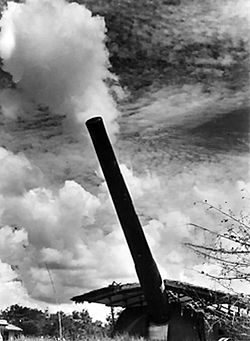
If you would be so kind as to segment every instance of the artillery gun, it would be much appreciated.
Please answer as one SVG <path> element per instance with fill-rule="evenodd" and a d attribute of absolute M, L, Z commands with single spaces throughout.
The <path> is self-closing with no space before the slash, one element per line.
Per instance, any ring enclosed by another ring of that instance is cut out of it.
<path fill-rule="evenodd" d="M 154 340 L 179 341 L 208 341 L 231 340 L 221 326 L 216 323 L 214 328 L 208 332 L 205 325 L 205 311 L 222 314 L 224 309 L 230 309 L 231 304 L 240 308 L 245 308 L 244 304 L 240 305 L 238 301 L 238 296 L 229 295 L 219 291 L 215 291 L 176 281 L 162 280 L 160 273 L 154 260 L 135 210 L 128 190 L 121 173 L 112 147 L 107 134 L 101 117 L 95 117 L 85 122 L 89 132 L 111 196 L 117 214 L 133 259 L 136 271 L 140 284 L 113 284 L 107 287 L 71 298 L 75 302 L 79 303 L 85 301 L 105 304 L 112 307 L 121 307 L 125 308 L 117 320 L 114 330 L 120 333 L 125 332 L 132 335 L 141 336 Z"/>

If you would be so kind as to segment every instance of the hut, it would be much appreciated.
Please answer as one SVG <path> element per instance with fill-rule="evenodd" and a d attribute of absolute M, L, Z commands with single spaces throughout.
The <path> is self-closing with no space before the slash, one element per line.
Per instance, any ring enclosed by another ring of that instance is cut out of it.
<path fill-rule="evenodd" d="M 228 293 L 217 290 L 213 290 L 183 282 L 164 279 L 164 286 L 165 292 L 168 298 L 171 309 L 171 317 L 167 324 L 165 331 L 166 334 L 160 339 L 165 340 L 184 340 L 184 338 L 177 338 L 168 337 L 168 330 L 178 332 L 177 327 L 181 332 L 188 330 L 189 326 L 194 318 L 197 318 L 197 325 L 203 332 L 205 336 L 198 338 L 185 338 L 187 340 L 204 340 L 208 341 L 223 340 L 230 340 L 227 336 L 235 336 L 233 340 L 249 341 L 249 317 L 248 313 L 249 297 L 247 296 Z M 132 335 L 148 337 L 148 318 L 147 320 L 148 306 L 142 289 L 139 283 L 131 283 L 123 284 L 114 282 L 106 287 L 94 290 L 72 298 L 75 303 L 99 303 L 111 307 L 111 315 L 114 325 L 114 332 L 122 333 L 124 332 Z M 116 307 L 125 308 L 116 321 L 114 321 L 113 310 Z M 158 340 L 160 337 L 154 337 L 154 330 L 151 330 L 151 340 Z M 240 338 L 235 338 L 238 334 Z"/>
<path fill-rule="evenodd" d="M 250 341 L 248 323 L 249 319 L 248 315 L 249 297 L 241 297 L 218 291 L 214 291 L 178 281 L 167 280 L 163 281 L 148 244 L 127 187 L 122 175 L 103 122 L 101 117 L 92 117 L 86 123 L 115 208 L 126 240 L 133 259 L 139 283 L 125 284 L 116 284 L 74 297 L 71 299 L 79 303 L 83 301 L 107 304 L 112 309 L 116 306 L 125 308 L 119 316 L 114 327 L 115 332 L 121 333 L 125 332 L 133 336 L 146 337 L 152 340 L 184 341 L 208 341 L 229 340 L 229 337 L 241 334 L 240 340 Z M 239 329 L 243 323 L 244 329 L 242 333 Z"/>
<path fill-rule="evenodd" d="M 0 341 L 11 341 L 15 339 L 15 338 L 19 338 L 22 334 L 22 330 L 23 331 L 21 328 L 7 322 L 8 321 L 4 319 L 0 319 Z"/>

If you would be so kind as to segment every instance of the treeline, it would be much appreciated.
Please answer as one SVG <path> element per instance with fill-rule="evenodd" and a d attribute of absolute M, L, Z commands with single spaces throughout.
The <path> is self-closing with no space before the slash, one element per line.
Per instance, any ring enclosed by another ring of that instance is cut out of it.
<path fill-rule="evenodd" d="M 13 305 L 1 312 L 2 318 L 15 325 L 23 329 L 23 334 L 26 336 L 40 337 L 41 336 L 53 338 L 59 338 L 59 313 L 51 314 L 47 311 L 43 311 L 17 305 Z M 64 338 L 74 340 L 87 338 L 89 336 L 104 336 L 109 335 L 111 325 L 107 318 L 107 324 L 104 324 L 100 321 L 93 321 L 87 310 L 82 310 L 81 312 L 73 311 L 70 315 L 60 312 L 61 323 L 62 327 L 62 333 Z"/>

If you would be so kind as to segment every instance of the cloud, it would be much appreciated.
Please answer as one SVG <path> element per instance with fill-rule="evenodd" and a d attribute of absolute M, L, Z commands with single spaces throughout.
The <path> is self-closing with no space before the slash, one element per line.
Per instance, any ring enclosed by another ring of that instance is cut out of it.
<path fill-rule="evenodd" d="M 5 186 L 1 194 L 1 215 L 0 219 L 1 229 L 0 255 L 3 262 L 13 266 L 31 297 L 48 302 L 53 302 L 57 299 L 61 302 L 67 302 L 79 287 L 95 288 L 96 282 L 110 282 L 115 275 L 122 278 L 133 272 L 132 261 L 128 261 L 124 269 L 117 266 L 120 262 L 124 261 L 124 257 L 130 257 L 123 239 L 121 232 L 117 227 L 117 223 L 106 189 L 102 188 L 99 195 L 94 196 L 74 181 L 66 181 L 61 188 L 53 190 L 43 187 L 37 187 L 29 185 L 23 186 L 23 179 L 27 178 L 34 170 L 25 157 L 15 155 L 5 150 L 5 162 L 1 166 L 12 162 L 12 169 L 19 167 L 18 172 L 21 176 L 16 179 L 15 187 L 23 189 L 15 192 L 12 189 L 13 185 L 11 181 L 7 181 L 10 175 L 0 169 L 1 179 Z M 57 290 L 56 297 L 51 284 L 48 269 L 51 271 Z M 121 252 L 117 256 L 117 246 Z"/>
<path fill-rule="evenodd" d="M 24 184 L 23 179 L 36 177 L 40 172 L 30 164 L 24 156 L 11 153 L 3 149 L 2 154 L 6 162 L 0 164 L 1 181 L 6 187 L 1 188 L 0 243 L 0 255 L 2 262 L 12 266 L 28 294 L 34 299 L 49 303 L 67 303 L 71 297 L 81 292 L 109 284 L 114 281 L 121 282 L 137 281 L 133 262 L 113 208 L 106 185 L 102 182 L 94 195 L 74 181 L 67 181 L 59 188 L 36 187 L 32 181 Z M 242 208 L 239 202 L 241 188 L 249 186 L 242 181 L 235 184 L 234 189 L 227 181 L 221 184 L 219 191 L 211 184 L 204 187 L 196 185 L 190 186 L 190 174 L 180 175 L 169 183 L 158 175 L 148 174 L 137 176 L 123 164 L 121 169 L 129 188 L 151 249 L 163 276 L 171 279 L 196 281 L 197 277 L 192 270 L 204 261 L 182 245 L 186 241 L 200 243 L 209 242 L 209 237 L 187 225 L 190 221 L 217 230 L 220 217 L 209 213 L 201 206 L 193 205 L 193 201 L 209 200 L 224 203 L 230 196 L 229 205 L 232 210 Z M 14 191 L 9 172 L 2 172 L 6 165 L 11 164 L 11 169 L 17 169 L 21 177 L 16 177 L 15 188 L 19 190 Z M 188 186 L 189 191 L 177 192 L 180 184 Z M 52 277 L 56 292 L 54 292 L 50 277 Z"/>
<path fill-rule="evenodd" d="M 32 166 L 28 159 L 22 154 L 16 155 L 11 152 L 9 152 L 4 148 L 0 147 L 0 161 L 1 165 L 0 170 L 0 193 L 3 195 L 16 195 L 24 193 L 25 191 L 35 187 L 43 182 L 43 177 L 41 171 L 36 167 Z"/>
<path fill-rule="evenodd" d="M 1 275 L 0 276 L 1 283 L 0 290 L 0 295 L 1 309 L 5 309 L 13 304 L 17 304 L 25 306 L 35 306 L 35 305 L 31 298 L 28 294 L 26 289 L 22 284 L 20 280 L 18 280 L 15 272 L 11 268 L 11 266 L 6 263 L 0 262 L 0 271 Z"/>
<path fill-rule="evenodd" d="M 230 34 L 232 38 L 236 41 L 240 39 L 247 43 L 248 43 L 248 48 L 250 48 L 249 43 L 249 35 L 248 35 L 250 23 L 250 5 L 248 0 L 237 0 L 235 1 L 227 0 L 223 3 L 218 3 L 216 6 L 219 11 L 223 25 L 220 26 L 220 31 L 225 34 Z"/>
<path fill-rule="evenodd" d="M 56 136 L 56 148 L 51 151 L 54 141 L 49 144 L 42 133 L 40 139 L 36 140 L 30 134 L 30 141 L 35 142 L 34 157 L 41 160 L 47 173 L 43 172 L 23 154 L 15 154 L 3 148 L 0 149 L 0 254 L 2 261 L 1 266 L 5 274 L 4 287 L 16 288 L 25 303 L 28 296 L 45 303 L 67 302 L 73 296 L 115 281 L 120 282 L 137 281 L 133 263 L 105 184 L 99 173 L 94 184 L 78 183 L 74 178 L 54 184 L 47 181 L 48 173 L 57 173 L 68 160 L 81 163 L 84 157 L 89 164 L 88 153 L 82 154 L 68 143 L 66 152 L 62 145 L 64 131 L 57 127 L 50 134 Z M 50 107 L 50 114 L 67 115 L 64 126 L 73 127 L 72 139 L 78 124 L 93 115 L 103 113 L 110 134 L 117 132 L 116 120 L 118 113 L 105 81 L 106 77 L 113 77 L 108 70 L 108 54 L 104 44 L 105 28 L 103 19 L 93 16 L 86 8 L 75 3 L 69 4 L 62 0 L 29 0 L 24 3 L 10 3 L 1 20 L 0 53 L 4 60 L 4 69 L 11 73 L 17 88 L 5 90 L 0 97 L 3 112 L 8 118 L 22 118 L 27 130 L 35 124 L 26 118 L 35 113 L 33 109 L 37 105 Z M 140 174 L 135 164 L 135 172 L 124 165 L 121 167 L 149 243 L 163 276 L 168 278 L 197 281 L 197 277 L 192 271 L 203 262 L 184 247 L 182 242 L 194 240 L 198 243 L 205 243 L 207 236 L 187 226 L 189 221 L 217 229 L 218 216 L 209 213 L 201 206 L 192 204 L 206 199 L 222 205 L 227 200 L 231 209 L 237 212 L 243 207 L 238 188 L 250 186 L 244 181 L 236 182 L 239 170 L 231 182 L 224 178 L 223 157 L 221 164 L 197 163 L 192 169 L 182 168 L 182 164 L 174 163 L 180 155 L 175 156 L 172 164 L 179 169 L 176 173 L 169 175 L 169 160 L 164 142 L 161 146 L 163 152 L 150 150 L 160 166 L 153 173 Z M 195 122 L 194 115 L 203 121 L 204 106 L 208 111 L 219 96 L 214 92 L 212 96 L 203 93 L 201 87 L 197 85 L 161 89 L 152 94 L 152 101 L 148 105 L 140 103 L 135 123 L 133 114 L 126 123 L 130 128 L 147 134 L 150 129 L 156 135 L 157 129 L 171 125 L 183 124 L 183 120 Z M 38 128 L 42 121 L 38 116 L 33 118 Z M 46 155 L 40 150 L 45 144 L 49 151 Z M 87 166 L 75 172 L 87 174 Z M 150 153 L 141 156 L 152 160 Z M 23 282 L 13 281 L 16 277 Z M 14 290 L 10 289 L 15 301 Z M 15 268 L 15 276 L 10 267 Z M 52 277 L 56 293 L 51 282 Z"/>
<path fill-rule="evenodd" d="M 3 113 L 9 117 L 24 115 L 29 103 L 31 115 L 35 104 L 49 106 L 52 112 L 63 115 L 67 115 L 72 121 L 83 122 L 88 118 L 102 113 L 108 125 L 111 134 L 118 130 L 115 120 L 118 114 L 117 109 L 106 82 L 107 78 L 116 78 L 108 70 L 109 63 L 108 58 L 108 52 L 105 46 L 105 26 L 104 19 L 98 16 L 92 16 L 92 13 L 83 6 L 76 3 L 69 4 L 64 0 L 28 0 L 24 3 L 10 2 L 1 19 L 0 54 L 3 59 L 3 69 L 11 74 L 16 85 L 16 90 L 4 90 L 1 95 Z"/>

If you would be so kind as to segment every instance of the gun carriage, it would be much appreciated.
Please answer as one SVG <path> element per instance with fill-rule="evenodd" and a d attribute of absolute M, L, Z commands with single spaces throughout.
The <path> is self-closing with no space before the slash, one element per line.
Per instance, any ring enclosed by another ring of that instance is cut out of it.
<path fill-rule="evenodd" d="M 134 262 L 136 272 L 139 280 L 139 284 L 113 284 L 107 287 L 92 291 L 72 298 L 75 303 L 90 302 L 101 303 L 111 307 L 121 307 L 125 308 L 119 317 L 115 325 L 114 330 L 119 333 L 124 332 L 134 335 L 146 337 L 152 340 L 181 341 L 207 341 L 230 340 L 227 328 L 216 322 L 211 330 L 207 330 L 205 322 L 208 315 L 221 317 L 227 315 L 230 320 L 231 309 L 246 309 L 246 304 L 236 295 L 230 295 L 223 292 L 211 290 L 180 282 L 162 279 L 149 247 L 139 220 L 134 208 L 130 195 L 121 173 L 112 147 L 107 134 L 101 117 L 96 117 L 87 121 L 86 123 L 116 211 Z"/>

